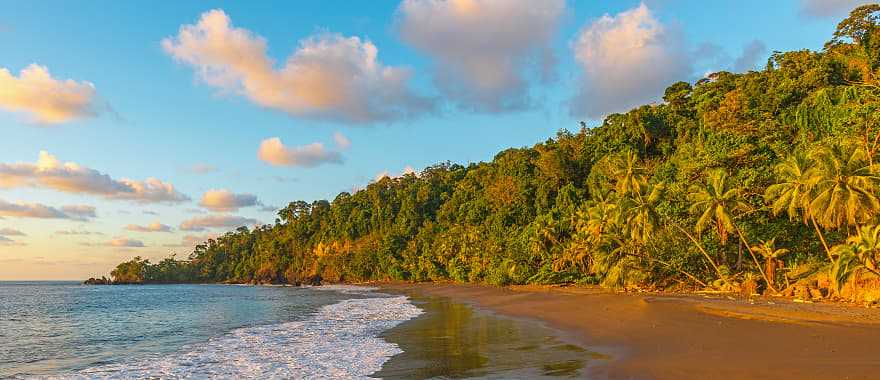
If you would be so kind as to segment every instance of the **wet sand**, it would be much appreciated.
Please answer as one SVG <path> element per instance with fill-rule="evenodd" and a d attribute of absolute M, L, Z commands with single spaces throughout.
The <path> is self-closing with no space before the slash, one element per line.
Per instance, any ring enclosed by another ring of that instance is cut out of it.
<path fill-rule="evenodd" d="M 484 309 L 480 309 L 442 297 L 423 296 L 412 292 L 404 292 L 410 296 L 412 302 L 423 310 L 424 314 L 383 333 L 382 338 L 399 346 L 404 352 L 391 358 L 373 377 L 390 380 L 403 379 L 454 378 L 516 379 L 524 378 L 536 379 L 580 378 L 589 366 L 604 359 L 602 355 L 587 350 L 577 344 L 563 340 L 563 333 L 534 321 L 503 317 Z"/>
<path fill-rule="evenodd" d="M 507 316 L 536 321 L 562 332 L 562 339 L 571 339 L 589 350 L 584 355 L 594 357 L 593 351 L 608 355 L 610 359 L 590 362 L 578 375 L 595 379 L 880 379 L 880 310 L 832 304 L 800 304 L 781 299 L 740 300 L 723 297 L 640 294 L 619 294 L 588 288 L 519 287 L 503 288 L 473 285 L 431 284 L 381 284 L 386 291 L 446 299 Z"/>

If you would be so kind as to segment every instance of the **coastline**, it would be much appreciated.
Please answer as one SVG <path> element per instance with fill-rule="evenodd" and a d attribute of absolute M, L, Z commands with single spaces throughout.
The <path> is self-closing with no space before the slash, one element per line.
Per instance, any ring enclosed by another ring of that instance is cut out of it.
<path fill-rule="evenodd" d="M 880 342 L 880 309 L 859 308 L 833 304 L 802 304 L 783 299 L 762 298 L 751 300 L 709 296 L 614 293 L 593 288 L 528 286 L 502 288 L 478 285 L 378 283 L 382 291 L 448 299 L 505 316 L 537 321 L 561 332 L 564 337 L 578 342 L 586 349 L 608 354 L 611 358 L 587 367 L 588 378 L 663 379 L 700 378 L 805 379 L 863 379 L 876 378 L 880 362 L 877 357 L 876 342 Z"/>

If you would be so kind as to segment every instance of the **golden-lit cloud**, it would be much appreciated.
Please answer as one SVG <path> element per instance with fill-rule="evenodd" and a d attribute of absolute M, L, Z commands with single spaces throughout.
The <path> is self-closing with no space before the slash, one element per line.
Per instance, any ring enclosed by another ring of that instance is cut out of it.
<path fill-rule="evenodd" d="M 576 60 L 582 71 L 579 93 L 571 102 L 571 113 L 578 117 L 600 118 L 610 113 L 624 111 L 636 105 L 658 100 L 669 85 L 679 80 L 688 80 L 692 73 L 691 61 L 683 35 L 680 31 L 663 24 L 656 19 L 648 7 L 643 3 L 637 7 L 613 16 L 606 14 L 580 31 L 571 45 Z"/>
<path fill-rule="evenodd" d="M 158 222 L 154 222 L 147 225 L 140 225 L 130 224 L 125 227 L 126 230 L 136 232 L 171 232 L 173 227 Z"/>
<path fill-rule="evenodd" d="M 262 205 L 254 194 L 236 194 L 224 189 L 212 189 L 203 194 L 199 205 L 211 211 L 220 212 L 236 211 L 241 208 L 247 207 L 258 206 Z"/>
<path fill-rule="evenodd" d="M 262 141 L 258 151 L 258 158 L 263 161 L 275 166 L 289 166 L 314 167 L 326 163 L 334 163 L 339 164 L 343 162 L 342 157 L 339 152 L 328 150 L 320 143 L 314 143 L 302 146 L 292 147 L 286 147 L 283 143 L 280 138 L 275 137 Z"/>
<path fill-rule="evenodd" d="M 45 124 L 54 124 L 67 122 L 76 119 L 96 115 L 96 109 L 93 104 L 96 94 L 95 87 L 90 82 L 78 82 L 71 80 L 60 80 L 53 78 L 46 67 L 32 64 L 21 70 L 18 77 L 14 76 L 8 69 L 0 67 L 0 108 L 10 111 L 27 114 L 35 122 Z"/>
<path fill-rule="evenodd" d="M 338 34 L 324 33 L 301 40 L 299 46 L 280 68 L 275 69 L 275 62 L 267 54 L 267 43 L 265 39 L 246 29 L 234 27 L 224 10 L 215 9 L 202 14 L 197 23 L 181 26 L 177 35 L 161 40 L 163 49 L 178 61 L 193 66 L 202 81 L 225 92 L 242 95 L 261 106 L 281 110 L 295 116 L 363 123 L 392 120 L 410 117 L 431 110 L 433 106 L 430 100 L 416 94 L 409 88 L 410 69 L 386 66 L 378 60 L 378 49 L 372 42 L 355 37 L 345 37 Z"/>
<path fill-rule="evenodd" d="M 112 247 L 127 248 L 142 248 L 147 246 L 143 242 L 139 240 L 122 237 L 114 238 L 105 244 Z"/>
<path fill-rule="evenodd" d="M 189 200 L 187 196 L 177 191 L 172 184 L 164 182 L 155 178 L 149 178 L 143 181 L 139 181 L 123 178 L 118 180 L 96 170 L 71 162 L 62 163 L 54 156 L 42 150 L 36 163 L 0 164 L 0 188 L 8 188 L 28 186 L 46 188 L 69 193 L 80 193 L 97 195 L 116 200 L 129 200 L 142 203 L 157 203 L 162 202 L 177 203 Z"/>
<path fill-rule="evenodd" d="M 259 222 L 255 219 L 232 215 L 210 215 L 202 217 L 195 217 L 182 222 L 179 228 L 184 231 L 203 231 L 210 228 L 218 228 L 231 229 L 243 226 L 250 226 L 258 223 Z"/>
<path fill-rule="evenodd" d="M 58 208 L 38 203 L 17 202 L 13 203 L 0 199 L 0 218 L 4 217 L 25 218 L 50 219 L 68 219 L 84 221 L 96 217 L 96 211 L 94 207 L 83 205 L 71 205 Z"/>
<path fill-rule="evenodd" d="M 434 59 L 434 83 L 446 96 L 461 106 L 482 111 L 496 112 L 527 107 L 531 100 L 529 96 L 530 85 L 536 81 L 547 81 L 554 77 L 556 61 L 551 45 L 566 9 L 565 0 L 462 0 L 452 1 L 430 0 L 404 0 L 399 6 L 398 30 L 403 41 Z"/>

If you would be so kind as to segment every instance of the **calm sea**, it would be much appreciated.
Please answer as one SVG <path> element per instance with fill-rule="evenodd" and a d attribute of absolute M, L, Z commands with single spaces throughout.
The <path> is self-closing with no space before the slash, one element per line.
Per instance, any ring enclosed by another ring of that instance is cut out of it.
<path fill-rule="evenodd" d="M 390 357 L 401 352 L 398 346 L 379 338 L 380 333 L 423 313 L 405 297 L 384 295 L 361 288 L 335 286 L 312 288 L 203 285 L 87 286 L 69 282 L 0 282 L 0 377 L 83 378 L 363 378 L 379 370 Z"/>

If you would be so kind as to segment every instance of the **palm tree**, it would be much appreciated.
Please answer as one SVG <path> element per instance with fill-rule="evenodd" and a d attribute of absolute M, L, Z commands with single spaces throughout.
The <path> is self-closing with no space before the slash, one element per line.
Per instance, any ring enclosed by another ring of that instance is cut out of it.
<path fill-rule="evenodd" d="M 812 212 L 811 203 L 813 199 L 813 191 L 821 177 L 811 159 L 801 152 L 797 152 L 775 167 L 780 182 L 768 187 L 765 192 L 765 199 L 770 205 L 773 215 L 777 215 L 785 211 L 791 221 L 801 216 L 804 223 L 806 224 L 811 222 L 823 246 L 830 261 L 833 261 L 829 247 Z"/>
<path fill-rule="evenodd" d="M 663 192 L 666 186 L 662 183 L 653 185 L 642 182 L 639 186 L 640 190 L 634 195 L 621 198 L 618 208 L 620 211 L 623 221 L 624 231 L 629 238 L 644 245 L 648 243 L 660 224 L 660 218 L 655 209 L 657 205 L 662 199 Z"/>
<path fill-rule="evenodd" d="M 709 172 L 706 183 L 702 186 L 693 186 L 687 199 L 692 203 L 689 209 L 691 213 L 700 215 L 694 230 L 699 234 L 711 225 L 716 230 L 722 245 L 726 245 L 729 232 L 735 230 L 731 212 L 738 210 L 746 211 L 750 207 L 741 200 L 739 189 L 731 185 L 727 178 L 727 172 L 722 169 Z"/>
<path fill-rule="evenodd" d="M 873 219 L 880 211 L 880 201 L 876 195 L 876 184 L 880 178 L 873 173 L 864 150 L 853 144 L 840 144 L 818 150 L 814 155 L 814 159 L 817 163 L 815 185 L 815 195 L 810 203 L 811 214 L 815 216 L 816 221 L 825 228 L 838 228 L 842 227 L 859 226 Z"/>
<path fill-rule="evenodd" d="M 786 255 L 790 252 L 788 249 L 775 247 L 775 238 L 764 241 L 759 245 L 752 247 L 754 251 L 759 253 L 765 260 L 765 267 L 766 279 L 771 287 L 775 285 L 776 270 L 782 256 Z"/>
<path fill-rule="evenodd" d="M 628 194 L 638 194 L 641 190 L 641 186 L 646 180 L 646 169 L 639 164 L 639 155 L 634 151 L 629 149 L 619 153 L 605 156 L 601 167 L 606 176 L 614 181 L 614 190 L 621 196 Z"/>
<path fill-rule="evenodd" d="M 851 236 L 847 239 L 846 243 L 835 246 L 833 251 L 837 257 L 833 264 L 831 275 L 835 290 L 839 293 L 843 285 L 847 282 L 851 275 L 863 269 L 880 276 L 880 272 L 878 272 L 878 261 L 880 261 L 880 225 L 874 226 L 863 226 L 858 229 L 857 235 Z"/>
<path fill-rule="evenodd" d="M 761 267 L 749 243 L 739 228 L 734 224 L 732 212 L 737 211 L 746 211 L 750 209 L 749 205 L 741 200 L 740 190 L 727 180 L 727 171 L 719 169 L 708 173 L 708 177 L 704 186 L 694 186 L 688 198 L 692 203 L 689 211 L 700 216 L 694 229 L 700 234 L 709 224 L 714 225 L 722 246 L 726 245 L 729 231 L 735 231 L 743 242 L 757 267 Z M 770 279 L 766 278 L 766 274 L 762 270 L 761 273 L 771 290 L 776 291 Z"/>

